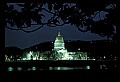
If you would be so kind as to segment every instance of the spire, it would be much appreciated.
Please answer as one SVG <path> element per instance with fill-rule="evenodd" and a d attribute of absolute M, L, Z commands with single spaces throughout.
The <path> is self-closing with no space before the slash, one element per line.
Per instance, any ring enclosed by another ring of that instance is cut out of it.
<path fill-rule="evenodd" d="M 58 36 L 62 36 L 60 34 L 60 30 L 59 28 Z"/>

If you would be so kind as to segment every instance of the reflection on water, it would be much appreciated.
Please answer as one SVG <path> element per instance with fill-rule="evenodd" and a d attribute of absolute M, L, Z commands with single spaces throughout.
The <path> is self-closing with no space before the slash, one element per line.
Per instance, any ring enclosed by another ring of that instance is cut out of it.
<path fill-rule="evenodd" d="M 115 69 L 113 70 L 118 69 L 120 68 L 116 65 L 112 66 L 102 65 L 98 65 L 100 66 L 93 66 L 95 67 L 90 66 L 76 67 L 41 67 L 37 66 L 39 67 L 34 66 L 30 67 L 11 67 L 13 66 L 7 67 L 7 71 L 33 71 L 46 70 L 79 70 L 86 69 L 84 70 L 96 69 L 100 70 L 101 69 Z"/>
<path fill-rule="evenodd" d="M 43 70 L 73 70 L 86 69 L 90 69 L 90 66 L 85 66 L 87 67 L 50 67 L 46 68 L 48 67 L 44 68 L 31 67 L 25 68 L 27 69 L 20 67 L 15 68 L 11 67 L 8 67 L 7 71 L 12 71 L 16 70 L 19 71 L 30 71 Z M 13 69 L 14 69 L 14 70 L 13 70 Z"/>
<path fill-rule="evenodd" d="M 20 71 L 23 69 L 20 67 L 18 67 L 17 70 Z"/>
<path fill-rule="evenodd" d="M 13 71 L 13 67 L 8 67 L 8 71 Z"/>
<path fill-rule="evenodd" d="M 74 70 L 83 69 L 87 69 L 84 67 L 49 67 L 49 70 Z"/>
<path fill-rule="evenodd" d="M 32 70 L 36 70 L 36 67 L 32 67 Z"/>
<path fill-rule="evenodd" d="M 90 66 L 86 66 L 86 69 L 90 69 Z"/>

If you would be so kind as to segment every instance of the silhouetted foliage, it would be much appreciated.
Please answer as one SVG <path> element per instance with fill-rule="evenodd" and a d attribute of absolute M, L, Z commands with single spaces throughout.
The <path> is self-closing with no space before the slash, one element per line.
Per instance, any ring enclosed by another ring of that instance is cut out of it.
<path fill-rule="evenodd" d="M 2 4 L 4 5 L 4 13 L 6 21 L 6 27 L 13 30 L 21 30 L 25 32 L 33 32 L 41 28 L 46 25 L 46 26 L 53 27 L 62 26 L 66 24 L 70 24 L 78 28 L 79 31 L 85 32 L 89 31 L 93 33 L 99 34 L 101 36 L 107 36 L 108 38 L 113 37 L 111 38 L 115 37 L 116 33 L 116 29 L 119 29 L 120 25 L 120 20 L 119 22 L 120 16 L 120 5 L 119 1 L 115 0 L 93 0 L 93 4 L 91 1 L 87 0 L 88 1 L 84 0 L 77 1 L 75 0 L 75 2 L 73 3 L 68 3 L 61 1 L 53 1 L 46 3 L 48 2 L 30 3 L 14 3 L 21 8 L 20 11 L 14 7 L 15 5 Z M 30 28 L 34 28 L 32 27 L 36 25 L 37 27 L 39 24 L 39 27 L 29 31 L 25 29 Z M 48 19 L 43 19 L 47 16 L 44 15 L 47 15 Z M 47 21 L 44 21 L 45 20 Z M 8 24 L 10 25 L 7 25 Z"/>

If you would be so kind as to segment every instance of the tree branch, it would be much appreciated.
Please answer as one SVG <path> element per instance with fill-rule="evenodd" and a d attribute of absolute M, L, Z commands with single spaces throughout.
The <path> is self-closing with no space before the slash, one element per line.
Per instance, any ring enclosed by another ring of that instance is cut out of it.
<path fill-rule="evenodd" d="M 30 33 L 35 31 L 43 27 L 43 25 L 47 24 L 48 23 L 43 23 L 41 26 L 33 30 L 29 31 L 22 29 L 25 28 L 29 28 L 27 27 L 23 27 L 17 28 L 17 29 L 6 26 L 6 28 L 10 29 L 11 30 L 21 30 L 25 32 Z M 39 25 L 37 24 L 30 24 L 33 25 Z"/>
<path fill-rule="evenodd" d="M 43 27 L 43 23 L 42 26 L 39 27 L 33 30 L 29 31 L 23 29 L 19 29 L 22 30 L 23 32 L 30 33 L 36 31 L 41 28 Z"/>

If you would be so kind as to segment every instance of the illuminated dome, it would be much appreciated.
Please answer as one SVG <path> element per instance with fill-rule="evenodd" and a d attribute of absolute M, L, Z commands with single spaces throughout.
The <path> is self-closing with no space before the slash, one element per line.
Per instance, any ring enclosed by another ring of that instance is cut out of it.
<path fill-rule="evenodd" d="M 58 58 L 55 60 L 68 60 L 69 59 L 69 55 L 67 51 L 67 49 L 65 49 L 65 45 L 64 40 L 59 31 L 58 34 L 58 35 L 55 40 L 54 45 L 54 52 L 55 50 L 54 54 L 58 55 L 56 57 Z"/>
<path fill-rule="evenodd" d="M 64 43 L 64 39 L 63 38 L 60 34 L 60 32 L 58 32 L 58 35 L 55 40 L 54 45 L 54 49 L 56 50 L 65 49 Z"/>

